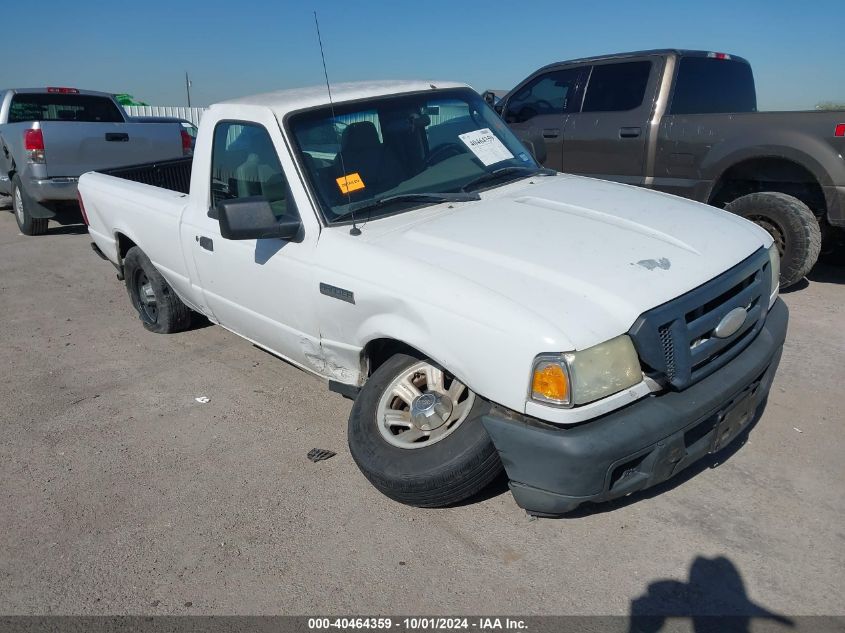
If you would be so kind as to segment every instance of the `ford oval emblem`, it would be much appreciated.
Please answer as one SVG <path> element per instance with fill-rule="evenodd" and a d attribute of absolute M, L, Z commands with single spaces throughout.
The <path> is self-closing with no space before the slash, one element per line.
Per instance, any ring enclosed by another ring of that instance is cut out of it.
<path fill-rule="evenodd" d="M 737 307 L 726 314 L 721 320 L 713 331 L 714 336 L 721 338 L 728 338 L 737 332 L 745 322 L 747 315 L 747 310 L 743 307 Z"/>

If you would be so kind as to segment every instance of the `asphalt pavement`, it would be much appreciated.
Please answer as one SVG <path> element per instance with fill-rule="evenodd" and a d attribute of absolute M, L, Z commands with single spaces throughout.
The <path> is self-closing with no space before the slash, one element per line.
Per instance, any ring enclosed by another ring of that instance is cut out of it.
<path fill-rule="evenodd" d="M 515 504 L 502 480 L 478 498 L 453 509 L 425 510 L 402 506 L 380 495 L 361 475 L 349 455 L 345 435 L 350 402 L 328 391 L 325 384 L 211 324 L 176 335 L 153 335 L 142 328 L 112 267 L 92 254 L 84 227 L 55 227 L 44 237 L 22 237 L 10 212 L 0 212 L 0 429 L 0 613 L 7 614 L 530 614 L 627 614 L 678 610 L 701 613 L 845 614 L 845 388 L 845 266 L 818 266 L 807 283 L 783 296 L 791 311 L 791 324 L 782 362 L 766 410 L 742 447 L 654 490 L 615 503 L 588 507 L 570 518 L 530 520 Z M 336 457 L 314 464 L 305 457 L 313 447 L 336 451 Z"/>

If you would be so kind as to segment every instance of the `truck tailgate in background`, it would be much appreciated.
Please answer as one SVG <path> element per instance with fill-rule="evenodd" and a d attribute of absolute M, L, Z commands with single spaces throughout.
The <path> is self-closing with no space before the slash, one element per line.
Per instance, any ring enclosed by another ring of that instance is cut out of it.
<path fill-rule="evenodd" d="M 93 123 L 53 121 L 43 121 L 41 125 L 45 148 L 47 175 L 51 177 L 76 177 L 86 172 L 106 168 L 182 157 L 181 125 L 177 123 Z"/>

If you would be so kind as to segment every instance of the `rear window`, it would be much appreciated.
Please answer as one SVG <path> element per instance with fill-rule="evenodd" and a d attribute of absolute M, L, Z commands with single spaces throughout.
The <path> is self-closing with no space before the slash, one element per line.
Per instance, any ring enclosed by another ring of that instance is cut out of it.
<path fill-rule="evenodd" d="M 601 112 L 624 111 L 635 109 L 642 104 L 651 70 L 651 61 L 635 61 L 630 62 L 607 64 L 594 67 L 590 76 L 583 106 L 581 112 Z"/>
<path fill-rule="evenodd" d="M 124 118 L 118 108 L 113 101 L 105 97 L 87 95 L 69 94 L 18 93 L 12 98 L 8 122 L 51 121 L 105 122 L 123 122 Z"/>
<path fill-rule="evenodd" d="M 670 109 L 670 114 L 697 114 L 743 112 L 753 112 L 757 110 L 755 87 L 750 65 L 744 62 L 703 57 L 681 57 L 672 102 Z"/>

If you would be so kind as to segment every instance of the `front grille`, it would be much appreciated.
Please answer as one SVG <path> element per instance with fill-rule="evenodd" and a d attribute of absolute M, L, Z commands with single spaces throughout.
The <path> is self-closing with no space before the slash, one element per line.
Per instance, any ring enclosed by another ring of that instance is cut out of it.
<path fill-rule="evenodd" d="M 739 353 L 756 335 L 762 327 L 767 313 L 771 286 L 768 254 L 763 248 L 755 254 L 713 280 L 671 301 L 645 313 L 637 320 L 629 332 L 647 373 L 658 379 L 663 379 L 676 389 L 683 389 L 710 374 Z M 712 333 L 727 313 L 738 307 L 746 308 L 747 314 L 744 323 L 735 333 L 725 338 L 717 337 Z"/>

